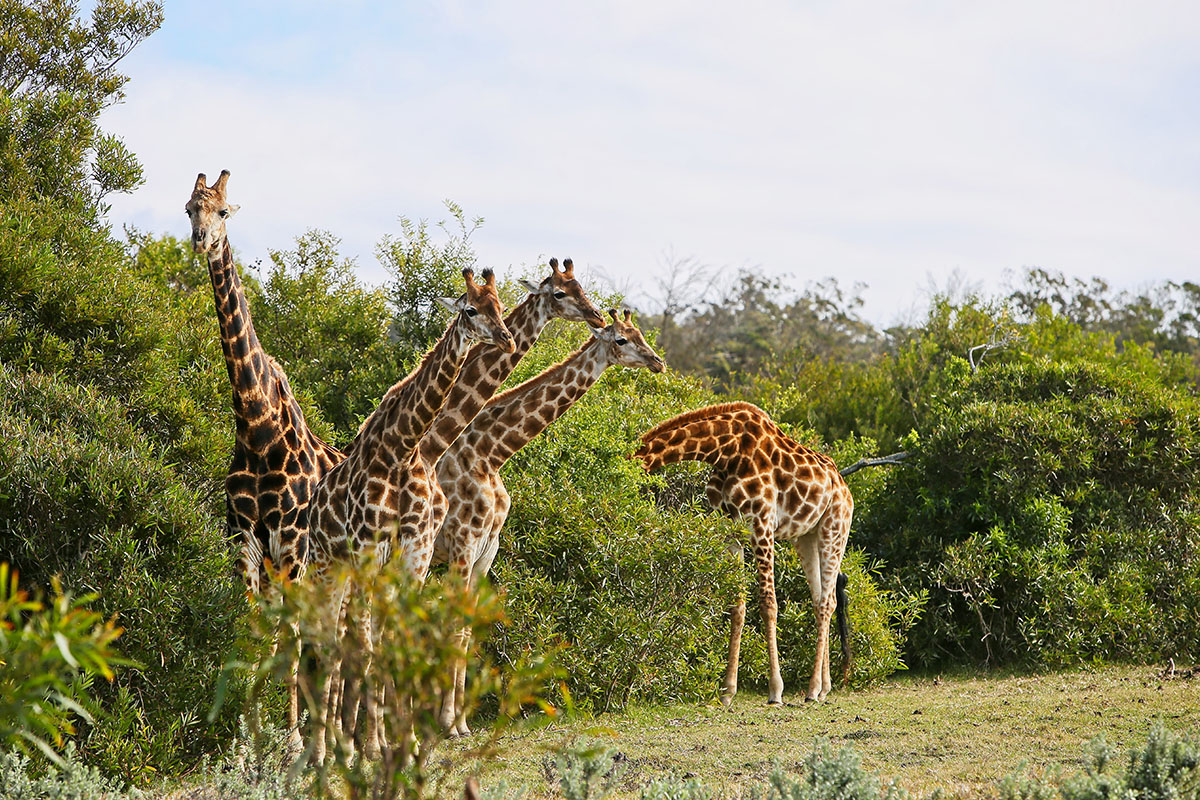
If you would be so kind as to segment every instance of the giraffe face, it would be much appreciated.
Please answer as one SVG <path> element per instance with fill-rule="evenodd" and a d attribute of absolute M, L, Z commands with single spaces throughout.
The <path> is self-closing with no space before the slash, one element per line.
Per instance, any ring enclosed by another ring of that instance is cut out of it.
<path fill-rule="evenodd" d="M 655 373 L 662 373 L 665 369 L 665 362 L 647 343 L 642 333 L 632 322 L 632 311 L 626 310 L 623 319 L 618 318 L 616 308 L 608 310 L 613 319 L 613 323 L 604 329 L 593 329 L 593 336 L 607 344 L 607 353 L 610 363 L 631 368 L 646 368 Z"/>
<path fill-rule="evenodd" d="M 191 224 L 191 241 L 194 251 L 199 254 L 219 253 L 225 240 L 226 232 L 226 221 L 235 215 L 240 206 L 227 203 L 226 197 L 226 185 L 230 172 L 224 169 L 216 182 L 210 187 L 206 185 L 206 176 L 202 173 L 198 175 L 191 198 L 184 208 Z"/>
<path fill-rule="evenodd" d="M 555 317 L 574 322 L 583 322 L 595 328 L 604 326 L 604 318 L 587 297 L 573 272 L 573 261 L 567 258 L 560 273 L 557 259 L 551 258 L 550 263 L 553 273 L 539 284 L 528 281 L 521 281 L 533 294 L 541 296 L 548 303 Z"/>
<path fill-rule="evenodd" d="M 438 298 L 438 302 L 449 310 L 459 315 L 458 324 L 462 326 L 470 339 L 495 346 L 507 353 L 515 352 L 517 344 L 503 321 L 503 308 L 496 290 L 494 274 L 490 268 L 482 272 L 483 283 L 476 283 L 472 269 L 462 270 L 467 284 L 467 292 L 456 300 L 448 298 Z"/>

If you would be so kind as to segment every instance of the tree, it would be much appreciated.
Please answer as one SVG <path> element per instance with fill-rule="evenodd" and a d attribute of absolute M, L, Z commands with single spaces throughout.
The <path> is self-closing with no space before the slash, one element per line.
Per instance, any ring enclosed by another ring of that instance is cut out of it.
<path fill-rule="evenodd" d="M 464 268 L 475 268 L 476 257 L 470 243 L 470 237 L 483 223 L 483 218 L 473 218 L 469 224 L 461 207 L 450 201 L 445 202 L 454 223 L 442 221 L 436 225 L 448 238 L 440 244 L 434 242 L 434 233 L 425 220 L 415 222 L 405 217 L 400 217 L 401 231 L 399 236 L 384 236 L 376 248 L 377 257 L 394 277 L 386 288 L 395 313 L 391 336 L 401 350 L 403 361 L 412 363 L 435 342 L 445 328 L 446 318 L 434 301 L 438 297 L 457 297 L 464 291 L 461 275 Z"/>
<path fill-rule="evenodd" d="M 93 225 L 97 224 L 103 196 L 113 191 L 128 191 L 142 183 L 141 167 L 117 137 L 101 132 L 96 120 L 103 110 L 122 99 L 127 78 L 115 68 L 132 49 L 160 26 L 163 18 L 161 3 L 100 0 L 93 7 L 90 24 L 80 21 L 80 0 L 0 0 L 0 200 L 18 197 L 52 197 L 85 213 Z"/>
<path fill-rule="evenodd" d="M 265 346 L 283 366 L 295 391 L 310 395 L 326 421 L 332 425 L 340 441 L 347 442 L 354 436 L 362 420 L 374 410 L 383 394 L 402 373 L 397 346 L 388 339 L 393 317 L 385 291 L 364 286 L 356 276 L 353 261 L 338 256 L 338 239 L 328 232 L 311 230 L 297 239 L 295 249 L 271 251 L 272 267 L 260 291 L 250 298 L 252 313 Z"/>

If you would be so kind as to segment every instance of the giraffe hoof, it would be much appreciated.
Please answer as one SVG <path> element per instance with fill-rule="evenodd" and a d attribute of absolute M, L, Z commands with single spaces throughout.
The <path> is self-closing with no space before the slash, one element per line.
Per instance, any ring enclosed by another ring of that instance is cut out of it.
<path fill-rule="evenodd" d="M 781 707 L 784 705 L 782 699 L 771 699 L 767 701 L 767 706 L 777 707 Z"/>

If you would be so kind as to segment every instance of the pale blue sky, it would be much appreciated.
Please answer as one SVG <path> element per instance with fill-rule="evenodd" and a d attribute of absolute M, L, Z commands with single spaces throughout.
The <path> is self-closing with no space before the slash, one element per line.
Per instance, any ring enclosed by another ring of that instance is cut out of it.
<path fill-rule="evenodd" d="M 1153 279 L 1200 279 L 1200 4 L 1185 2 L 832 3 L 560 2 L 400 3 L 166 2 L 166 25 L 126 61 L 129 99 L 104 120 L 143 159 L 148 181 L 137 193 L 113 200 L 113 221 L 185 235 L 184 204 L 196 173 L 231 169 L 230 198 L 243 206 L 229 233 L 244 260 L 263 259 L 311 226 L 333 231 L 369 281 L 384 278 L 372 250 L 381 235 L 398 231 L 397 216 L 441 219 L 443 197 L 488 220 L 473 238 L 482 264 L 513 271 L 556 254 L 632 290 L 652 289 L 668 252 L 717 267 L 759 266 L 802 283 L 834 274 L 844 285 L 865 282 L 869 317 L 885 324 L 923 300 L 920 290 L 958 270 L 967 280 L 998 288 L 1005 271 L 1035 265 L 1132 287 Z"/>

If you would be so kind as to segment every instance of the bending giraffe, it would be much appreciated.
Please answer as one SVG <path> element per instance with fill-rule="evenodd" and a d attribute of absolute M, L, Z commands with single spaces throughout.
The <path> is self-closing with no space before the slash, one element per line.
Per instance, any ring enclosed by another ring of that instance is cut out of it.
<path fill-rule="evenodd" d="M 646 368 L 659 374 L 666 368 L 662 359 L 650 348 L 627 309 L 622 320 L 611 308 L 612 324 L 605 328 L 593 328 L 593 337 L 572 355 L 537 376 L 492 398 L 437 463 L 437 480 L 449 500 L 449 511 L 435 541 L 435 560 L 447 562 L 451 572 L 472 588 L 489 569 L 498 551 L 500 533 L 512 503 L 500 475 L 500 468 L 518 451 L 576 403 L 611 366 Z M 441 725 L 459 734 L 470 734 L 464 715 L 465 659 L 455 666 L 454 696 L 443 703 Z"/>
<path fill-rule="evenodd" d="M 823 701 L 831 689 L 829 661 L 829 626 L 836 609 L 847 674 L 849 667 L 844 581 L 840 568 L 848 538 L 853 511 L 853 497 L 832 459 L 792 440 L 759 408 L 743 401 L 707 407 L 670 418 L 642 435 L 642 444 L 635 454 L 649 472 L 680 461 L 702 461 L 714 466 L 705 494 L 713 508 L 749 522 L 769 658 L 769 704 L 781 704 L 783 688 L 776 639 L 777 606 L 774 585 L 774 541 L 789 541 L 801 556 L 814 605 L 817 633 L 815 662 L 806 700 Z M 731 610 L 731 626 L 726 675 L 722 687 L 722 702 L 728 705 L 736 693 L 741 634 L 745 617 L 745 597 L 740 597 Z M 731 551 L 742 557 L 742 543 L 731 543 Z"/>
<path fill-rule="evenodd" d="M 318 479 L 344 456 L 310 430 L 282 368 L 263 349 L 256 334 L 227 236 L 226 223 L 240 208 L 227 202 L 226 191 L 230 171 L 224 169 L 213 185 L 208 187 L 204 173 L 199 174 L 185 209 L 191 223 L 193 250 L 207 257 L 223 351 L 231 385 L 236 427 L 234 451 L 225 483 L 228 533 L 240 543 L 239 569 L 252 596 L 273 585 L 265 567 L 268 558 L 277 572 L 293 580 L 303 575 L 307 553 L 308 506 Z M 288 729 L 296 732 L 298 705 L 294 663 L 289 685 Z"/>
<path fill-rule="evenodd" d="M 328 582 L 331 618 L 341 619 L 344 600 L 351 588 L 348 583 L 335 584 L 333 568 L 338 562 L 357 561 L 371 555 L 383 563 L 396 558 L 416 580 L 425 580 L 433 553 L 433 533 L 429 524 L 435 480 L 420 458 L 418 446 L 442 408 L 473 341 L 484 342 L 511 354 L 517 346 L 503 321 L 492 270 L 483 270 L 484 283 L 476 283 L 471 269 L 465 269 L 466 293 L 456 300 L 438 300 L 455 314 L 443 335 L 414 371 L 388 390 L 377 409 L 366 419 L 347 451 L 345 460 L 331 469 L 317 485 L 310 514 L 310 572 L 314 579 Z M 314 729 L 314 760 L 324 760 L 330 724 L 336 725 L 340 716 L 335 706 L 340 704 L 334 687 L 341 687 L 340 661 L 331 663 Z M 363 749 L 368 758 L 379 755 L 381 742 L 378 695 L 363 697 L 366 715 Z M 369 669 L 373 639 L 371 617 L 366 615 L 352 622 L 364 651 L 364 669 Z M 352 733 L 357 723 L 358 702 L 347 702 L 346 732 Z"/>

